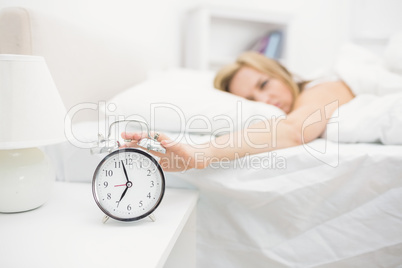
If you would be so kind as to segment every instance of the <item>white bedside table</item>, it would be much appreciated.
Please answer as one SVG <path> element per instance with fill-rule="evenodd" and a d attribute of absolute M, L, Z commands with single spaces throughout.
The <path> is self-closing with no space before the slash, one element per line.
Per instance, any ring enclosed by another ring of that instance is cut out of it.
<path fill-rule="evenodd" d="M 162 202 L 154 214 L 157 221 L 153 222 L 148 218 L 136 222 L 128 223 L 115 221 L 111 219 L 105 224 L 102 223 L 103 214 L 97 206 L 92 196 L 91 183 L 68 183 L 56 182 L 51 199 L 44 205 L 38 209 L 27 212 L 14 214 L 0 214 L 0 267 L 10 268 L 17 267 L 31 267 L 52 268 L 69 267 L 73 268 L 82 267 L 88 268 L 93 267 L 195 267 L 195 208 L 198 197 L 197 191 L 167 188 Z M 67 203 L 68 198 L 73 201 Z"/>

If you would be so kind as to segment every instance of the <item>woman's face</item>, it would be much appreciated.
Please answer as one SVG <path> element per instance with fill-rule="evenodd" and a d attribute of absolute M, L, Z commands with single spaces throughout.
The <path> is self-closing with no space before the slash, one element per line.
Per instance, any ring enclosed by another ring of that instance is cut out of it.
<path fill-rule="evenodd" d="M 234 94 L 250 100 L 274 105 L 281 109 L 286 113 L 289 113 L 292 107 L 293 101 L 293 96 L 289 87 L 279 79 L 273 78 L 250 67 L 245 66 L 239 69 L 232 79 L 229 85 L 229 91 Z"/>

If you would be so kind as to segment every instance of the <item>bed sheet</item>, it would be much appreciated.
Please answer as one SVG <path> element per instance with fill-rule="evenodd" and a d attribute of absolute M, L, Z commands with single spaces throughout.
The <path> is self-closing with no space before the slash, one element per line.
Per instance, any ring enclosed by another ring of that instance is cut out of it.
<path fill-rule="evenodd" d="M 197 267 L 400 267 L 402 263 L 402 146 L 396 146 L 376 144 L 340 144 L 320 139 L 305 145 L 247 157 L 201 170 L 192 170 L 182 173 L 166 173 L 167 187 L 183 187 L 196 188 L 201 192 L 197 208 Z M 59 180 L 91 182 L 92 173 L 102 156 L 91 156 L 88 149 L 79 149 L 67 143 L 48 147 L 44 149 L 55 162 Z M 93 126 L 87 125 L 80 128 L 82 140 L 94 138 L 97 133 Z M 192 140 L 200 142 L 210 137 L 192 135 Z"/>
<path fill-rule="evenodd" d="M 402 147 L 373 144 L 340 144 L 338 165 L 332 166 L 307 153 L 303 147 L 298 147 L 277 151 L 278 156 L 286 157 L 287 165 L 286 169 L 242 169 L 236 168 L 195 171 L 177 175 L 197 186 L 201 193 L 198 208 L 198 259 L 200 267 L 398 267 L 402 265 Z M 325 140 L 316 140 L 313 145 L 325 145 Z M 336 160 L 338 152 L 334 151 L 330 153 Z"/>

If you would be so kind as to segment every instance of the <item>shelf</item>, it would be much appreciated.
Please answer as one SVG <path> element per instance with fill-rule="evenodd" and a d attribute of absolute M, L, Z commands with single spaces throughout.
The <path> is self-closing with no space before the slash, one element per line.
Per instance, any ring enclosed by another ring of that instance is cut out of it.
<path fill-rule="evenodd" d="M 277 13 L 270 13 L 258 11 L 250 11 L 230 9 L 214 8 L 200 8 L 193 11 L 189 14 L 186 33 L 185 54 L 185 67 L 201 70 L 215 70 L 226 64 L 234 61 L 239 54 L 250 49 L 259 39 L 273 31 L 281 31 L 283 37 L 282 58 L 286 58 L 286 44 L 287 28 L 291 17 L 289 14 Z"/>
<path fill-rule="evenodd" d="M 205 8 L 201 8 L 199 12 L 209 13 L 209 16 L 218 18 L 227 19 L 239 20 L 252 22 L 265 23 L 273 24 L 284 25 L 288 24 L 292 16 L 286 13 L 275 13 L 256 11 L 249 10 L 231 9 L 206 8 Z"/>

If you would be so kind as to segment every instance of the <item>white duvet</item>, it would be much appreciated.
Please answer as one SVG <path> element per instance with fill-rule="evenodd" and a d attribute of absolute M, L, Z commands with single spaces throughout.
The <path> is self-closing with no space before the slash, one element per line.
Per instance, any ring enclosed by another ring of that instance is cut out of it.
<path fill-rule="evenodd" d="M 383 96 L 377 96 L 373 94 L 365 94 L 357 95 L 353 100 L 339 108 L 337 117 L 332 118 L 332 122 L 337 122 L 339 129 L 333 128 L 328 128 L 327 131 L 330 137 L 338 137 L 340 142 L 349 142 L 353 143 L 362 142 L 370 143 L 375 142 L 379 142 L 383 144 L 402 144 L 402 93 L 394 93 Z M 334 133 L 337 129 L 339 133 Z M 402 92 L 402 83 L 401 90 Z"/>
<path fill-rule="evenodd" d="M 388 47 L 385 54 L 387 57 L 380 57 L 360 47 L 353 45 L 347 45 L 343 47 L 337 63 L 335 67 L 335 71 L 340 78 L 348 85 L 356 96 L 353 100 L 342 106 L 335 112 L 331 122 L 337 122 L 340 129 L 334 128 L 327 130 L 330 140 L 339 139 L 340 142 L 380 142 L 384 144 L 402 144 L 402 70 L 400 67 L 402 60 L 402 38 L 394 38 Z M 339 136 L 335 133 L 339 130 Z"/>
<path fill-rule="evenodd" d="M 329 146 L 325 140 L 319 139 L 308 145 L 317 149 L 330 148 L 320 157 L 312 155 L 302 146 L 275 151 L 275 159 L 285 159 L 286 167 L 282 169 L 278 164 L 268 168 L 239 167 L 239 163 L 232 162 L 230 168 L 217 169 L 210 167 L 205 170 L 192 170 L 183 174 L 168 174 L 194 184 L 200 191 L 200 198 L 197 209 L 198 226 L 197 239 L 197 248 L 198 267 L 362 267 L 399 267 L 402 263 L 402 147 L 373 144 L 342 144 L 338 146 Z M 253 155 L 250 159 L 272 159 L 272 154 Z M 325 162 L 332 159 L 340 161 L 336 167 Z"/>

